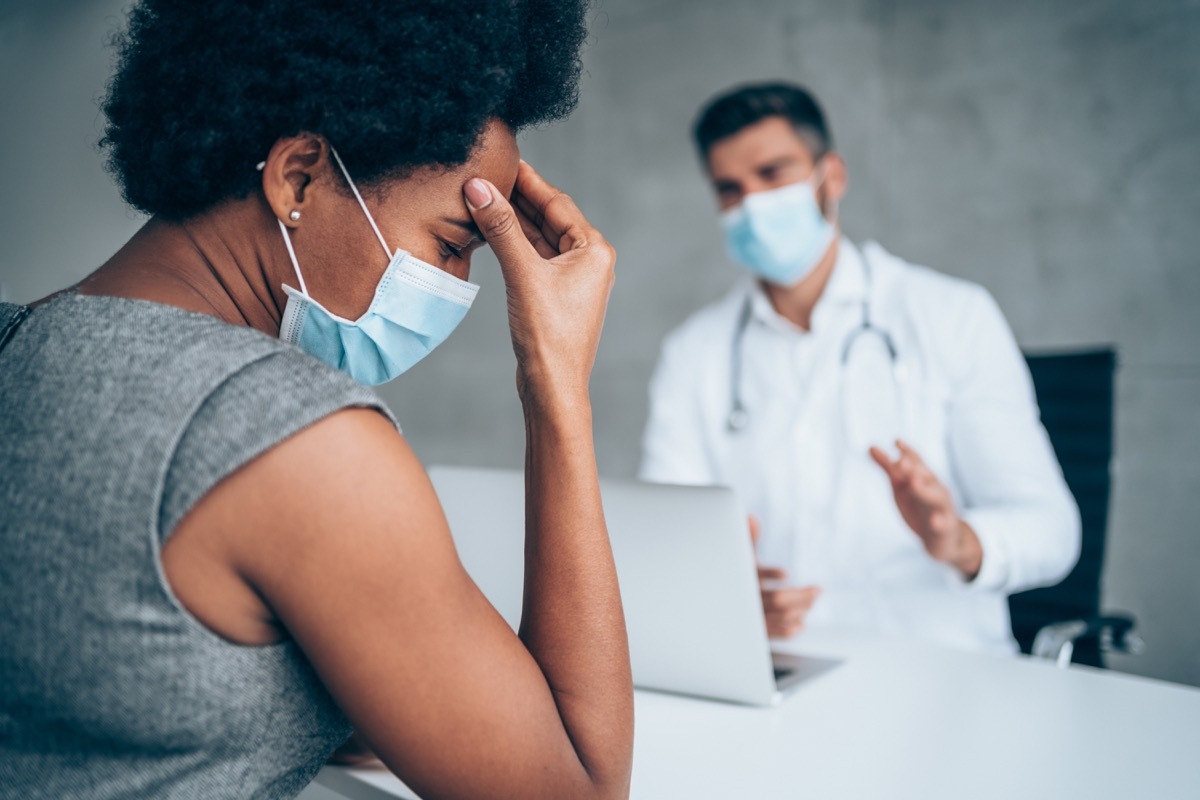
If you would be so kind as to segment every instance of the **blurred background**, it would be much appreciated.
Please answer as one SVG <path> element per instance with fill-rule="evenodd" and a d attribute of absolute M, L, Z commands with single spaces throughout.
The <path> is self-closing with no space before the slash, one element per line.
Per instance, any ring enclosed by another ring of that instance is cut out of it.
<path fill-rule="evenodd" d="M 619 250 L 619 275 L 592 384 L 600 470 L 608 476 L 632 476 L 638 463 L 649 379 L 662 337 L 692 310 L 720 295 L 738 275 L 723 254 L 713 202 L 688 137 L 699 105 L 718 91 L 743 81 L 782 78 L 803 83 L 823 101 L 852 182 L 841 216 L 851 239 L 875 239 L 908 260 L 980 283 L 994 293 L 1023 347 L 1033 351 L 1109 343 L 1118 347 L 1116 454 L 1103 606 L 1134 612 L 1148 647 L 1144 655 L 1109 658 L 1117 669 L 1200 686 L 1200 305 L 1200 2 L 1196 0 L 1007 0 L 601 0 L 594 8 L 580 108 L 568 122 L 523 136 L 523 156 L 569 193 Z M 113 64 L 105 42 L 121 24 L 128 0 L 0 0 L 0 299 L 25 303 L 69 285 L 105 261 L 143 222 L 121 202 L 96 146 L 104 124 L 97 105 Z M 524 441 L 498 266 L 481 250 L 471 277 L 484 286 L 472 312 L 447 345 L 382 391 L 424 462 L 520 467 Z"/>

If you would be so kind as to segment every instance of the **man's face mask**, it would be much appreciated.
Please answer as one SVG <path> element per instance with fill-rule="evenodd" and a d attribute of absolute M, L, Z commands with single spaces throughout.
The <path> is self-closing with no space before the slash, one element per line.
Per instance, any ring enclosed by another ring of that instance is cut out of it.
<path fill-rule="evenodd" d="M 280 330 L 280 338 L 299 347 L 307 353 L 369 385 L 382 384 L 405 372 L 445 340 L 464 318 L 480 287 L 459 279 L 399 249 L 392 253 L 337 152 L 330 150 L 382 246 L 389 265 L 378 283 L 372 303 L 359 319 L 351 321 L 332 314 L 308 294 L 286 225 L 278 221 L 301 288 L 282 286 L 288 298 Z"/>
<path fill-rule="evenodd" d="M 779 286 L 792 286 L 804 279 L 818 264 L 836 235 L 836 229 L 823 215 L 817 201 L 818 182 L 810 179 L 778 188 L 746 195 L 740 204 L 722 213 L 721 222 L 728 252 L 732 259 L 762 279 Z"/>

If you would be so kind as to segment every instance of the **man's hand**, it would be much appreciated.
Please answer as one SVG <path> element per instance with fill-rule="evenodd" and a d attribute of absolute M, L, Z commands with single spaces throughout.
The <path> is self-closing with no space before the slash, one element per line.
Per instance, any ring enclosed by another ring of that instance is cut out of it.
<path fill-rule="evenodd" d="M 768 635 L 772 638 L 791 638 L 803 629 L 806 616 L 821 591 L 818 586 L 796 587 L 782 586 L 787 578 L 787 572 L 780 568 L 758 566 L 757 569 Z M 760 529 L 759 521 L 752 514 L 749 518 L 749 525 L 752 542 L 757 545 Z"/>
<path fill-rule="evenodd" d="M 915 451 L 902 441 L 896 441 L 901 456 L 894 461 L 878 447 L 870 448 L 870 455 L 888 475 L 898 509 L 908 526 L 920 537 L 927 552 L 933 559 L 955 566 L 969 581 L 977 575 L 982 563 L 982 549 L 978 538 L 971 528 L 957 513 L 951 494 Z"/>

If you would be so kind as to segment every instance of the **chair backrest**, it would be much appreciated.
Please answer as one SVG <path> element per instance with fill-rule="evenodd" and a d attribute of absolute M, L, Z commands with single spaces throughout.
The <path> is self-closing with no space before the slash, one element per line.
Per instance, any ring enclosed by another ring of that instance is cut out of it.
<path fill-rule="evenodd" d="M 1116 356 L 1112 346 L 1098 349 L 1067 353 L 1025 355 L 1031 372 L 1042 419 L 1070 489 L 1079 505 L 1082 525 L 1082 547 L 1078 563 L 1064 580 L 1055 586 L 1018 593 L 1009 597 L 1013 632 L 1023 652 L 1029 653 L 1035 633 L 1045 624 L 1079 618 L 1086 619 L 1099 615 L 1101 574 L 1103 567 L 1111 481 L 1110 467 L 1113 449 L 1113 390 Z M 1073 661 L 1096 666 L 1104 666 L 1097 639 L 1077 643 Z"/>

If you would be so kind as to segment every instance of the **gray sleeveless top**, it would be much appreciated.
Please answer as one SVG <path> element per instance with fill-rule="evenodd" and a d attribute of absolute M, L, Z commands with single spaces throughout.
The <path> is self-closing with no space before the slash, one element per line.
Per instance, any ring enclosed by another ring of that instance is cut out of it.
<path fill-rule="evenodd" d="M 215 635 L 183 609 L 164 579 L 158 552 L 186 512 L 225 476 L 294 433 L 339 409 L 356 406 L 387 410 L 373 392 L 289 345 L 253 330 L 155 303 L 68 293 L 34 309 L 0 303 L 0 798 L 138 797 L 209 798 L 293 797 L 300 792 L 351 728 L 294 642 L 255 647 L 235 645 Z"/>

